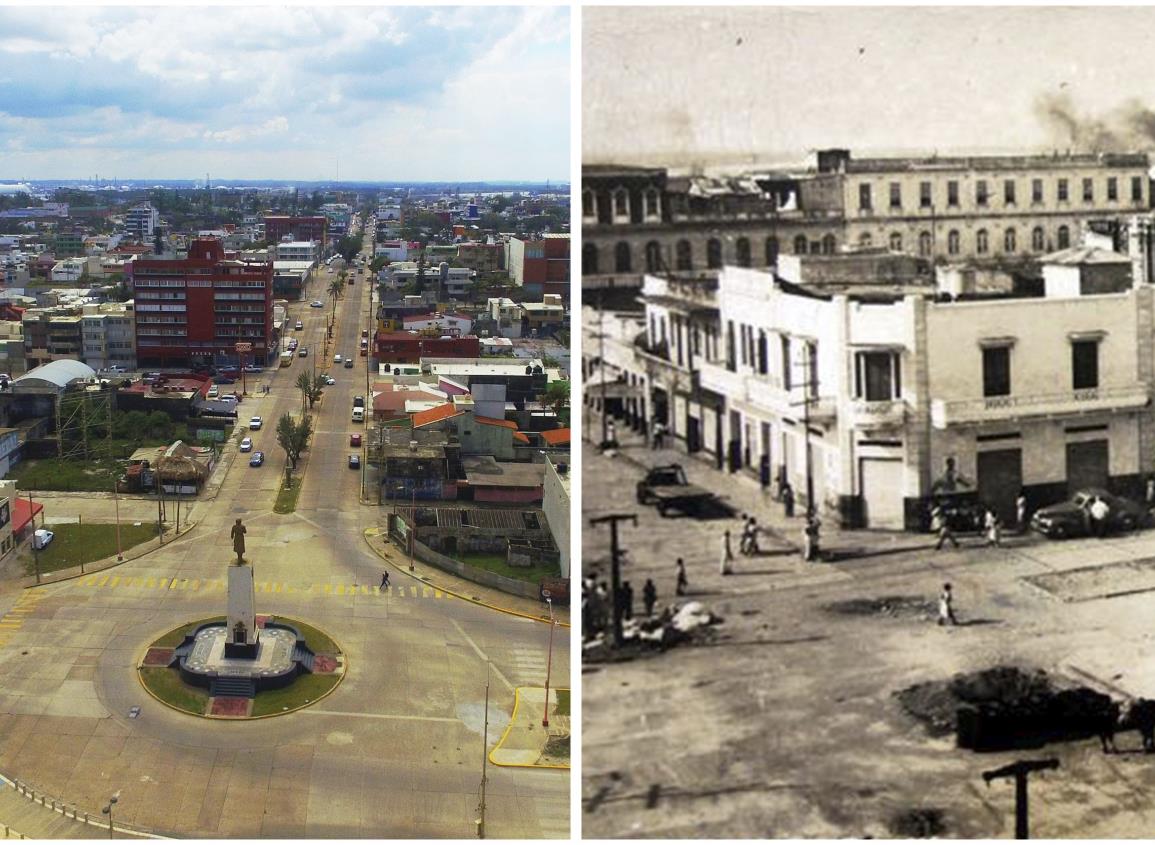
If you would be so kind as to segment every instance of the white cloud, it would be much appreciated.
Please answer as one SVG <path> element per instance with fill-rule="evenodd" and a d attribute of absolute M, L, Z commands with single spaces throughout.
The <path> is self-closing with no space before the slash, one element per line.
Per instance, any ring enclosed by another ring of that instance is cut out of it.
<path fill-rule="evenodd" d="M 228 143 L 234 143 L 255 138 L 288 132 L 289 122 L 285 116 L 276 116 L 259 125 L 241 125 L 222 130 L 212 130 L 204 132 L 204 138 L 211 141 L 220 141 Z"/>

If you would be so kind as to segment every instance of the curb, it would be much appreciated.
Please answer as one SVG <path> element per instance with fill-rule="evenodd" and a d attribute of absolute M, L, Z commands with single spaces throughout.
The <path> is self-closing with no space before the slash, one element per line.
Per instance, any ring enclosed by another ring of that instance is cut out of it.
<path fill-rule="evenodd" d="M 384 552 L 374 547 L 370 540 L 370 532 L 377 529 L 365 529 L 362 536 L 371 551 L 385 562 L 392 564 L 397 571 L 449 595 L 481 607 L 545 624 L 550 624 L 551 620 L 547 617 L 535 615 L 512 609 L 500 607 L 446 588 L 438 585 L 394 564 L 390 558 L 386 556 Z M 570 628 L 572 623 L 557 621 L 556 623 L 559 627 Z"/>
<path fill-rule="evenodd" d="M 499 750 L 512 730 L 520 704 L 520 694 L 522 687 L 516 687 L 515 692 L 515 706 L 508 725 L 495 747 L 487 754 L 487 759 L 496 766 L 507 768 L 529 768 L 563 770 L 571 769 L 570 765 L 526 763 L 502 763 L 493 759 L 493 754 Z M 555 691 L 563 689 L 569 690 L 565 688 L 555 688 Z"/>
<path fill-rule="evenodd" d="M 0 788 L 7 786 L 26 798 L 33 804 L 37 803 L 34 789 L 31 796 L 23 790 L 28 788 L 26 784 L 22 790 L 19 782 L 0 773 Z M 173 838 L 137 829 L 113 824 L 112 831 L 149 839 L 169 839 Z M 82 820 L 76 817 L 77 808 L 73 805 L 73 820 L 81 824 L 89 825 L 104 830 L 108 830 L 109 826 L 89 819 L 87 811 L 84 814 L 86 818 Z M 59 806 L 47 807 L 44 803 L 46 797 L 42 794 L 39 802 L 41 806 L 68 818 L 66 805 L 61 801 Z M 27 839 L 28 837 L 4 826 L 12 834 L 18 835 L 5 837 Z M 56 799 L 51 799 L 54 805 Z"/>

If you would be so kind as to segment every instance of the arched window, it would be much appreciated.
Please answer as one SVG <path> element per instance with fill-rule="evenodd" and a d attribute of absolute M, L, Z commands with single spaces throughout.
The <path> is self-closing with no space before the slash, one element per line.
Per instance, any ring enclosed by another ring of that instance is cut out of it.
<path fill-rule="evenodd" d="M 828 255 L 834 255 L 836 248 L 836 237 L 832 234 L 828 233 L 822 237 L 822 253 Z"/>
<path fill-rule="evenodd" d="M 872 246 L 873 241 L 871 233 L 866 232 L 859 235 L 859 246 L 868 248 Z"/>
<path fill-rule="evenodd" d="M 583 245 L 582 252 L 582 275 L 595 275 L 599 273 L 598 264 L 599 257 L 598 248 L 595 244 L 588 242 Z"/>
<path fill-rule="evenodd" d="M 1015 228 L 1008 228 L 1004 234 L 1004 253 L 1012 254 L 1017 251 L 1017 236 Z"/>
<path fill-rule="evenodd" d="M 930 256 L 932 253 L 932 234 L 928 231 L 924 231 L 919 234 L 918 244 L 919 243 L 918 251 L 920 256 Z"/>
<path fill-rule="evenodd" d="M 889 249 L 894 252 L 902 252 L 902 233 L 894 232 L 889 235 Z"/>
<path fill-rule="evenodd" d="M 765 246 L 766 266 L 776 266 L 780 248 L 778 238 L 774 236 L 770 236 L 766 238 Z"/>
<path fill-rule="evenodd" d="M 948 254 L 953 255 L 959 254 L 960 250 L 960 233 L 956 230 L 951 230 L 948 234 Z"/>
<path fill-rule="evenodd" d="M 793 250 L 796 255 L 804 255 L 807 253 L 808 241 L 806 235 L 800 234 L 794 238 L 793 245 Z"/>
<path fill-rule="evenodd" d="M 660 209 L 660 196 L 659 191 L 655 188 L 650 188 L 645 192 L 644 199 L 644 215 L 646 219 L 660 219 L 661 214 Z"/>
<path fill-rule="evenodd" d="M 716 269 L 721 268 L 723 263 L 722 254 L 722 244 L 717 238 L 711 238 L 707 243 L 707 267 L 710 269 Z"/>
<path fill-rule="evenodd" d="M 1042 227 L 1036 227 L 1032 230 L 1031 243 L 1032 252 L 1043 252 L 1045 249 L 1045 234 Z"/>
<path fill-rule="evenodd" d="M 742 267 L 750 267 L 752 263 L 751 258 L 751 252 L 750 243 L 747 238 L 743 237 L 737 240 L 736 245 L 736 260 L 738 265 Z"/>
<path fill-rule="evenodd" d="M 583 217 L 590 218 L 594 217 L 595 213 L 595 197 L 594 193 L 591 189 L 587 189 L 582 192 L 582 211 Z"/>
<path fill-rule="evenodd" d="M 1064 249 L 1070 247 L 1070 236 L 1068 226 L 1062 224 L 1057 231 L 1057 245 L 1058 249 Z"/>
<path fill-rule="evenodd" d="M 615 218 L 629 216 L 629 197 L 628 192 L 623 186 L 615 190 L 613 194 L 614 214 Z"/>
<path fill-rule="evenodd" d="M 989 245 L 988 242 L 988 234 L 985 229 L 981 229 L 976 232 L 976 254 L 987 254 Z"/>
<path fill-rule="evenodd" d="M 688 271 L 693 269 L 692 248 L 690 241 L 684 239 L 678 241 L 676 247 L 676 269 L 680 271 Z"/>
<path fill-rule="evenodd" d="M 615 250 L 615 271 L 619 273 L 628 273 L 632 272 L 632 265 L 630 245 L 627 242 L 623 241 L 617 244 Z"/>
<path fill-rule="evenodd" d="M 645 253 L 646 269 L 648 273 L 654 274 L 662 272 L 662 258 L 660 245 L 655 241 L 651 241 L 646 244 Z"/>

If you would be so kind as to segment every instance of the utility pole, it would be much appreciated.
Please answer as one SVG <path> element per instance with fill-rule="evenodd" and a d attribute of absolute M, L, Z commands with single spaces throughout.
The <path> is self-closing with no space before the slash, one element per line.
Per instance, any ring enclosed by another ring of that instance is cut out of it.
<path fill-rule="evenodd" d="M 476 819 L 477 835 L 479 839 L 485 839 L 486 786 L 487 780 L 488 746 L 488 712 L 491 664 L 487 662 L 487 673 L 484 718 L 482 766 L 482 774 L 480 786 L 480 800 L 478 808 L 478 818 Z"/>
<path fill-rule="evenodd" d="M 1029 761 L 1018 761 L 998 769 L 983 772 L 982 777 L 989 787 L 991 780 L 998 778 L 1014 778 L 1016 802 L 1015 807 L 1015 838 L 1025 840 L 1030 838 L 1029 833 L 1028 777 L 1032 772 L 1049 770 L 1059 768 L 1059 762 L 1055 757 L 1041 760 Z"/>
<path fill-rule="evenodd" d="M 123 555 L 121 539 L 121 535 L 119 513 L 119 503 L 117 482 L 114 478 L 113 486 L 116 526 L 117 558 L 118 562 L 123 560 Z"/>
<path fill-rule="evenodd" d="M 812 453 L 810 434 L 810 419 L 811 405 L 817 401 L 816 386 L 817 369 L 815 348 L 810 342 L 802 345 L 802 380 L 803 398 L 800 403 L 790 403 L 794 405 L 802 404 L 803 409 L 804 449 L 806 480 L 806 524 L 804 529 L 806 540 L 806 557 L 808 561 L 817 559 L 819 543 L 819 527 L 816 515 Z"/>
<path fill-rule="evenodd" d="M 599 346 L 599 366 L 601 370 L 601 443 L 605 444 L 608 440 L 607 380 L 604 345 L 605 338 L 604 323 L 604 289 L 599 289 L 598 303 L 599 319 L 599 332 L 598 336 Z"/>
<path fill-rule="evenodd" d="M 552 647 L 555 624 L 555 620 L 552 608 L 552 598 L 549 590 L 542 590 L 543 596 L 546 600 L 550 618 L 550 628 L 549 647 L 547 661 L 547 672 L 545 684 L 545 701 L 543 715 L 542 725 L 545 729 L 549 727 L 549 693 L 552 664 Z"/>
<path fill-rule="evenodd" d="M 36 531 L 35 514 L 31 490 L 28 494 L 30 509 L 30 515 L 32 530 L 31 544 L 33 549 L 35 576 L 37 585 L 41 583 L 41 574 L 39 564 L 39 551 L 36 541 Z"/>
<path fill-rule="evenodd" d="M 591 518 L 590 525 L 595 526 L 609 522 L 611 534 L 611 583 L 612 587 L 611 598 L 613 613 L 613 635 L 615 647 L 622 647 L 624 639 L 622 625 L 622 608 L 619 600 L 620 588 L 620 560 L 621 552 L 619 543 L 618 524 L 627 521 L 637 526 L 637 514 L 612 514 L 601 517 Z"/>

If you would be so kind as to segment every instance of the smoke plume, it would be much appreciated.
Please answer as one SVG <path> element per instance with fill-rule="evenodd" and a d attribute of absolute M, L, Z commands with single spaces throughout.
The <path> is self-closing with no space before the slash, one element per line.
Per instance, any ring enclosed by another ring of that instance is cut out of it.
<path fill-rule="evenodd" d="M 1053 135 L 1053 143 L 1075 150 L 1098 152 L 1120 152 L 1155 149 L 1155 112 L 1135 99 L 1129 100 L 1102 116 L 1081 114 L 1076 110 L 1070 94 L 1044 94 L 1036 100 L 1035 111 Z"/>

